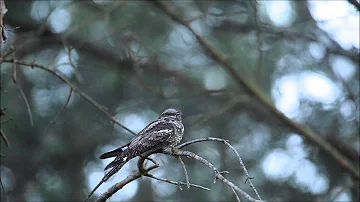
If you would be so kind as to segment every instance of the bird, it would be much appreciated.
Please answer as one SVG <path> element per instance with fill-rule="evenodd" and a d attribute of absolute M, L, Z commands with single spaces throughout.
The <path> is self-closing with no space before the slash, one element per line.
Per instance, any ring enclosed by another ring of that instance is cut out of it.
<path fill-rule="evenodd" d="M 160 115 L 158 119 L 151 122 L 142 130 L 128 143 L 119 148 L 105 153 L 100 156 L 100 159 L 104 159 L 113 157 L 117 157 L 113 161 L 106 166 L 104 170 L 112 169 L 106 173 L 102 180 L 103 181 L 107 180 L 121 169 L 128 161 L 149 151 L 159 151 L 174 147 L 181 141 L 184 131 L 184 126 L 182 122 L 182 113 L 180 110 L 173 108 L 168 108 Z"/>
<path fill-rule="evenodd" d="M 84 202 L 88 200 L 101 184 L 106 181 L 120 170 L 127 162 L 136 157 L 141 155 L 146 152 L 151 151 L 157 152 L 159 151 L 163 151 L 167 149 L 173 149 L 182 139 L 184 132 L 184 126 L 182 122 L 182 118 L 183 114 L 179 109 L 172 108 L 168 108 L 155 120 L 150 123 L 142 130 L 128 143 L 114 150 L 105 153 L 100 155 L 100 159 L 105 159 L 113 157 L 117 157 L 113 161 L 106 166 L 104 170 L 107 170 L 111 168 L 111 170 L 105 174 L 101 181 L 98 184 L 91 192 L 84 201 Z"/>

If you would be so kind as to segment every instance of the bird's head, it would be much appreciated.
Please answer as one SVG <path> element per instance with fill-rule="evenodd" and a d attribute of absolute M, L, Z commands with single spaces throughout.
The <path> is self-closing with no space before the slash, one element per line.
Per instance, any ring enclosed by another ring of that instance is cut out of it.
<path fill-rule="evenodd" d="M 159 118 L 162 119 L 175 119 L 179 121 L 181 121 L 181 118 L 183 114 L 182 113 L 180 110 L 173 108 L 169 108 L 167 109 L 161 114 Z"/>

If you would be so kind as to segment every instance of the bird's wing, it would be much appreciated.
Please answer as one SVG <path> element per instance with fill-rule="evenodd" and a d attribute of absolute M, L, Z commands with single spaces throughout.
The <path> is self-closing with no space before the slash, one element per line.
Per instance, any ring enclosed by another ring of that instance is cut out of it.
<path fill-rule="evenodd" d="M 149 131 L 153 130 L 154 127 L 160 123 L 158 122 L 164 122 L 162 121 L 156 120 L 151 122 L 145 127 L 144 128 L 144 129 L 139 132 L 136 137 L 139 136 L 141 136 L 145 134 Z"/>
<path fill-rule="evenodd" d="M 106 170 L 128 161 L 133 158 L 145 152 L 150 150 L 154 151 L 160 149 L 165 148 L 170 145 L 168 140 L 175 134 L 176 129 L 174 124 L 169 122 L 162 121 L 158 121 L 155 126 L 150 128 L 146 130 L 147 132 L 142 135 L 136 136 L 130 143 L 127 149 L 113 160 L 113 161 L 106 166 L 105 169 Z"/>
<path fill-rule="evenodd" d="M 173 123 L 166 121 L 157 121 L 150 124 L 142 131 L 146 131 L 141 135 L 137 136 L 130 142 L 129 149 L 134 150 L 135 150 L 140 154 L 154 148 L 159 147 L 166 147 L 167 141 L 171 136 L 175 135 L 176 127 Z"/>

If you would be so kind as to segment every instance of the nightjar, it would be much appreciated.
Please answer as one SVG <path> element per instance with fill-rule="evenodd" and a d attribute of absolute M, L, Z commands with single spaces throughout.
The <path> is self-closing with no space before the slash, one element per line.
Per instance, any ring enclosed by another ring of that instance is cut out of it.
<path fill-rule="evenodd" d="M 127 162 L 133 158 L 142 154 L 148 151 L 159 151 L 167 149 L 172 147 L 176 145 L 181 141 L 184 131 L 184 127 L 182 123 L 182 114 L 180 110 L 172 108 L 169 108 L 164 111 L 157 120 L 150 123 L 141 131 L 128 143 L 121 147 L 112 151 L 105 153 L 100 156 L 100 159 L 103 159 L 112 157 L 116 157 L 113 161 L 106 166 L 104 170 L 112 169 L 107 173 L 106 173 L 102 180 L 102 182 L 106 181 L 113 175 L 121 169 Z"/>

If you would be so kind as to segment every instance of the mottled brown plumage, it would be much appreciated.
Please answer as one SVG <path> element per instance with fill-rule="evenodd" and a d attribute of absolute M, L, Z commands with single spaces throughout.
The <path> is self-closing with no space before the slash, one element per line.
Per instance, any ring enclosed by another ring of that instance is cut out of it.
<path fill-rule="evenodd" d="M 115 150 L 103 154 L 99 157 L 102 159 L 113 157 L 116 157 L 112 162 L 105 167 L 105 170 L 112 168 L 103 178 L 102 181 L 106 181 L 108 179 L 122 168 L 127 162 L 133 158 L 142 154 L 148 151 L 160 151 L 165 149 L 170 148 L 178 144 L 181 140 L 183 135 L 184 129 L 181 118 L 182 114 L 180 110 L 172 108 L 169 108 L 162 113 L 158 119 L 154 121 L 149 124 L 141 131 L 127 144 Z"/>

